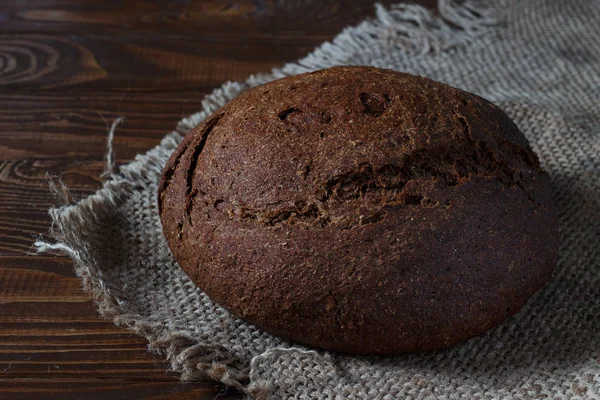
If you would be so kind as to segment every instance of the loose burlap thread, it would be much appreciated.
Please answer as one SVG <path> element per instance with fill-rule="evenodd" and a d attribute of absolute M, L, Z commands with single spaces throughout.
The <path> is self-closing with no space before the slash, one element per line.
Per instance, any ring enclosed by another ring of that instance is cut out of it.
<path fill-rule="evenodd" d="M 259 399 L 303 398 L 335 399 L 600 399 L 600 83 L 600 2 L 596 0 L 466 1 L 440 0 L 437 14 L 415 5 L 377 6 L 377 16 L 345 31 L 303 59 L 265 75 L 254 76 L 242 83 L 227 83 L 204 99 L 202 111 L 185 119 L 156 147 L 110 175 L 98 192 L 76 203 L 49 210 L 54 222 L 50 240 L 38 240 L 38 250 L 69 253 L 86 290 L 93 296 L 101 314 L 147 338 L 150 349 L 165 356 L 185 380 L 213 378 Z M 481 337 L 447 350 L 393 357 L 354 357 L 306 348 L 270 335 L 238 319 L 215 304 L 191 282 L 173 260 L 162 234 L 156 203 L 156 190 L 162 167 L 183 136 L 208 115 L 246 89 L 276 78 L 341 64 L 370 65 L 426 76 L 481 95 L 502 107 L 524 132 L 551 178 L 560 223 L 560 260 L 551 282 L 533 297 L 520 313 Z"/>

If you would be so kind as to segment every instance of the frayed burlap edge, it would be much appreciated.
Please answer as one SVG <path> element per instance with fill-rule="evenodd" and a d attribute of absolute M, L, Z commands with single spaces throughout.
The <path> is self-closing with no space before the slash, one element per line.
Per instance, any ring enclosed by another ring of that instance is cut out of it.
<path fill-rule="evenodd" d="M 75 204 L 67 188 L 56 178 L 49 179 L 50 189 L 63 205 L 49 210 L 53 225 L 48 234 L 52 241 L 41 237 L 33 243 L 37 253 L 52 252 L 69 255 L 73 260 L 76 274 L 82 281 L 84 290 L 90 294 L 103 317 L 111 319 L 116 325 L 125 327 L 146 338 L 150 350 L 164 356 L 170 363 L 170 369 L 181 373 L 181 381 L 188 381 L 209 378 L 240 390 L 257 399 L 268 397 L 267 390 L 258 382 L 251 382 L 252 366 L 262 358 L 284 351 L 306 352 L 305 350 L 293 348 L 275 348 L 254 357 L 249 365 L 239 365 L 239 360 L 232 358 L 226 350 L 205 345 L 183 332 L 163 332 L 163 326 L 149 321 L 141 315 L 132 312 L 117 299 L 121 288 L 112 286 L 103 279 L 102 268 L 96 263 L 103 257 L 89 257 L 93 252 L 80 237 L 91 231 L 106 215 L 136 191 L 147 189 L 145 176 L 150 173 L 159 174 L 168 158 L 184 135 L 209 115 L 248 88 L 282 77 L 349 63 L 358 52 L 367 57 L 370 50 L 383 40 L 413 57 L 425 57 L 431 54 L 453 51 L 479 37 L 490 33 L 498 27 L 508 0 L 491 3 L 473 0 L 459 4 L 454 0 L 438 0 L 438 13 L 433 12 L 417 5 L 397 4 L 388 9 L 376 4 L 376 17 L 344 30 L 331 42 L 326 42 L 299 61 L 274 70 L 270 73 L 251 76 L 245 83 L 228 82 L 208 95 L 202 102 L 202 111 L 180 121 L 176 129 L 165 137 L 159 145 L 114 172 L 114 154 L 111 141 L 121 120 L 115 121 L 109 131 L 103 188 Z"/>

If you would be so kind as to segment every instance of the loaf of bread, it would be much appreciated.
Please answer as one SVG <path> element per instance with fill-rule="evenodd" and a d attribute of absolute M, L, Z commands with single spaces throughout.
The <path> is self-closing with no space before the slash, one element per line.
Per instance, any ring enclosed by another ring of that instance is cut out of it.
<path fill-rule="evenodd" d="M 362 67 L 338 67 L 281 79 L 249 90 L 216 112 L 186 136 L 165 166 L 157 197 L 164 234 L 176 260 L 193 281 L 216 302 L 243 319 L 271 333 L 310 346 L 356 354 L 389 354 L 440 349 L 480 335 L 515 313 L 550 278 L 557 259 L 557 227 L 549 180 L 520 130 L 499 108 L 480 97 L 431 80 L 393 71 Z"/>

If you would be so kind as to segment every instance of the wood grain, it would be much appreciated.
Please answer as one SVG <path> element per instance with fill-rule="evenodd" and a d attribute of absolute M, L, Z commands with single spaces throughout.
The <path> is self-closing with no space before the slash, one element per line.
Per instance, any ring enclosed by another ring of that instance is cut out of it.
<path fill-rule="evenodd" d="M 164 2 L 127 0 L 122 2 L 94 0 L 83 3 L 77 0 L 53 0 L 51 8 L 45 0 L 29 1 L 13 1 L 5 2 L 0 19 L 2 26 L 6 29 L 17 32 L 25 32 L 42 30 L 46 32 L 76 32 L 93 28 L 107 32 L 129 33 L 134 32 L 173 32 L 181 34 L 204 33 L 232 36 L 246 36 L 256 34 L 271 36 L 287 35 L 296 37 L 307 36 L 319 37 L 323 40 L 328 39 L 346 25 L 355 23 L 373 12 L 374 6 L 372 0 L 338 0 L 332 1 L 310 0 L 245 0 L 241 1 L 223 0 L 216 0 L 189 2 Z M 416 2 L 432 8 L 436 0 L 421 0 Z M 386 6 L 397 2 L 393 0 L 378 1 Z"/>
<path fill-rule="evenodd" d="M 96 89 L 126 91 L 195 90 L 215 86 L 227 80 L 242 80 L 254 73 L 268 70 L 280 64 L 282 60 L 292 60 L 311 50 L 317 42 L 297 43 L 290 47 L 290 41 L 267 39 L 256 41 L 240 38 L 223 42 L 216 38 L 159 37 L 149 38 L 145 36 L 109 34 L 100 35 L 90 34 L 72 34 L 67 36 L 22 34 L 16 35 L 0 35 L 0 83 L 6 91 L 15 88 L 22 92 L 24 88 L 53 91 L 58 88 L 92 90 Z M 256 59 L 256 54 L 263 54 L 262 58 Z"/>
<path fill-rule="evenodd" d="M 46 210 L 58 204 L 49 191 L 45 178 L 47 174 L 60 176 L 69 186 L 74 197 L 80 199 L 92 193 L 100 187 L 99 175 L 103 172 L 104 165 L 103 161 L 89 161 L 84 158 L 46 159 L 31 159 L 4 161 L 0 163 L 0 254 L 3 268 L 0 272 L 3 276 L 15 260 L 1 258 L 8 255 L 21 255 L 31 251 L 35 236 L 47 232 L 50 226 L 50 219 Z M 4 296 L 8 288 L 0 285 L 0 298 Z"/>
<path fill-rule="evenodd" d="M 344 28 L 373 13 L 373 0 L 242 0 L 173 1 L 129 0 L 9 0 L 0 4 L 0 399 L 188 399 L 243 398 L 240 394 L 208 382 L 181 384 L 162 357 L 149 353 L 144 339 L 99 317 L 95 307 L 73 273 L 72 262 L 63 256 L 29 254 L 35 237 L 48 231 L 51 222 L 46 210 L 57 203 L 47 189 L 46 175 L 60 176 L 78 200 L 100 188 L 108 125 L 120 115 L 126 120 L 117 130 L 114 143 L 118 163 L 124 163 L 152 147 L 183 117 L 199 110 L 203 97 L 224 81 L 237 80 L 299 58 Z M 431 7 L 437 0 L 420 0 Z"/>
<path fill-rule="evenodd" d="M 108 129 L 113 120 L 122 116 L 126 120 L 117 129 L 114 143 L 117 156 L 123 160 L 130 160 L 138 153 L 143 152 L 157 144 L 164 135 L 174 129 L 180 119 L 201 109 L 201 100 L 210 92 L 210 88 L 196 88 L 185 93 L 169 92 L 135 93 L 127 90 L 74 94 L 68 91 L 62 95 L 58 95 L 54 92 L 15 94 L 0 93 L 0 161 L 29 159 L 37 161 L 48 158 L 71 158 L 85 160 L 103 160 Z"/>
<path fill-rule="evenodd" d="M 202 100 L 208 92 L 199 89 L 184 94 L 169 92 L 150 93 L 112 92 L 75 95 L 58 95 L 49 93 L 0 95 L 0 101 L 4 107 L 0 111 L 0 254 L 22 254 L 30 249 L 34 235 L 47 231 L 50 221 L 46 209 L 57 204 L 47 188 L 46 176 L 60 176 L 76 199 L 81 199 L 99 188 L 101 184 L 99 176 L 103 171 L 108 126 L 118 116 L 124 117 L 126 121 L 117 129 L 113 144 L 118 164 L 124 163 L 141 153 L 156 145 L 165 134 L 172 131 L 181 118 L 200 109 Z"/>
<path fill-rule="evenodd" d="M 77 378 L 77 379 L 48 378 L 42 379 L 34 378 L 0 380 L 0 393 L 3 399 L 16 400 L 30 400 L 34 399 L 55 400 L 103 400 L 107 399 L 116 400 L 146 399 L 153 400 L 175 399 L 182 400 L 215 399 L 223 400 L 240 398 L 239 394 L 234 391 L 212 383 L 195 383 L 179 384 L 171 382 L 151 381 L 132 381 Z"/>

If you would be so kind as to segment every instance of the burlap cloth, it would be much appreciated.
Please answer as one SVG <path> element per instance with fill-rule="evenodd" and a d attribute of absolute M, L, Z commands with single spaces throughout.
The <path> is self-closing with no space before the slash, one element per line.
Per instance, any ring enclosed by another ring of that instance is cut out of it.
<path fill-rule="evenodd" d="M 73 205 L 52 209 L 53 239 L 36 243 L 40 251 L 59 250 L 72 256 L 76 270 L 103 315 L 147 338 L 151 349 L 167 357 L 185 381 L 209 377 L 235 387 L 256 398 L 441 399 L 600 399 L 600 0 L 467 1 L 461 4 L 440 0 L 438 16 L 418 6 L 397 5 L 388 9 L 377 7 L 377 17 L 345 30 L 331 43 L 325 43 L 312 54 L 269 75 L 256 76 L 243 83 L 228 83 L 206 98 L 201 112 L 186 119 L 156 147 L 110 176 L 97 193 Z M 526 135 L 550 175 L 560 213 L 560 260 L 552 281 L 532 299 L 520 313 L 482 337 L 444 351 L 387 358 L 352 357 L 304 348 L 264 333 L 234 317 L 209 300 L 176 265 L 163 238 L 156 206 L 156 189 L 162 167 L 182 136 L 210 113 L 247 88 L 278 77 L 341 64 L 364 64 L 420 74 L 481 95 L 503 107 Z"/>

